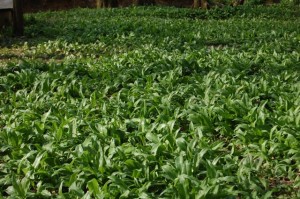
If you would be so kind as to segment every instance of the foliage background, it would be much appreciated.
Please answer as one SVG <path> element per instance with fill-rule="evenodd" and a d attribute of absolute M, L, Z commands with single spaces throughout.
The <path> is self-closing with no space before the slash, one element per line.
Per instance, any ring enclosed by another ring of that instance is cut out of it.
<path fill-rule="evenodd" d="M 0 35 L 0 198 L 216 198 L 300 198 L 300 52 L 300 41 L 299 6 L 243 6 L 220 8 L 210 10 L 162 7 L 133 7 L 121 9 L 74 9 L 69 11 L 32 13 L 25 15 L 26 26 L 24 38 L 10 38 L 6 32 Z"/>

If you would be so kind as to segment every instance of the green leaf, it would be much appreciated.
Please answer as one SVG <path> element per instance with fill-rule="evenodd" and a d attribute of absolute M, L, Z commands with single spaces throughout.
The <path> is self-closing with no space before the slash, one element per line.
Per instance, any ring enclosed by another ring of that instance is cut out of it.
<path fill-rule="evenodd" d="M 146 138 L 150 141 L 157 144 L 160 142 L 159 138 L 157 137 L 158 136 L 152 133 L 148 132 L 146 135 Z"/>
<path fill-rule="evenodd" d="M 45 197 L 51 197 L 52 196 L 50 192 L 47 190 L 43 190 L 41 193 L 42 196 Z"/>
<path fill-rule="evenodd" d="M 93 193 L 93 194 L 95 197 L 100 194 L 98 181 L 94 178 L 88 182 L 87 185 L 90 192 Z"/>
<path fill-rule="evenodd" d="M 177 138 L 176 141 L 177 146 L 183 151 L 186 151 L 187 149 L 187 144 L 185 139 L 183 138 Z"/>
<path fill-rule="evenodd" d="M 44 152 L 41 152 L 43 153 L 39 153 L 36 157 L 35 162 L 34 160 L 33 166 L 35 169 L 39 166 L 42 159 L 45 155 L 46 154 L 48 153 Z"/>
<path fill-rule="evenodd" d="M 41 119 L 42 123 L 45 123 L 47 119 L 51 113 L 51 109 L 49 109 L 48 112 L 47 112 L 43 114 Z"/>
<path fill-rule="evenodd" d="M 15 175 L 13 173 L 12 177 L 12 181 L 13 189 L 17 194 L 19 196 L 22 198 L 25 198 L 26 197 L 26 193 L 29 186 L 29 180 L 26 178 L 23 179 L 21 183 L 20 181 L 16 179 Z"/>
<path fill-rule="evenodd" d="M 173 167 L 169 165 L 163 165 L 162 167 L 163 173 L 165 177 L 171 180 L 173 180 L 177 178 L 177 173 L 174 167 Z"/>

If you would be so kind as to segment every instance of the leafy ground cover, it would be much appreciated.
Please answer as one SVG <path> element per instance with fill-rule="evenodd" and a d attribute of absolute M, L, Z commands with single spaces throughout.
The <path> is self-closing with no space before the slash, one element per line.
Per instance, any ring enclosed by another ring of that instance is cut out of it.
<path fill-rule="evenodd" d="M 0 65 L 0 198 L 281 198 L 300 198 L 300 172 L 300 38 L 299 7 L 274 6 L 270 7 L 252 7 L 226 8 L 207 11 L 157 7 L 95 10 L 87 9 L 77 9 L 69 11 L 26 14 L 25 38 L 14 39 L 7 36 L 8 32 L 1 33 Z"/>

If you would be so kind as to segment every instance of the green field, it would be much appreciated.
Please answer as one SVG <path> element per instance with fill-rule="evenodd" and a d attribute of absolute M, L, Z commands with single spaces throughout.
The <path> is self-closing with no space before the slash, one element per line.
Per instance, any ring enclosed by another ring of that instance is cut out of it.
<path fill-rule="evenodd" d="M 5 29 L 0 36 L 0 198 L 160 198 L 300 198 L 300 7 L 279 6 L 264 7 L 242 7 L 205 10 L 152 7 L 95 10 L 89 9 L 78 9 L 67 11 L 26 14 L 25 36 L 20 38 L 9 38 L 10 30 Z"/>

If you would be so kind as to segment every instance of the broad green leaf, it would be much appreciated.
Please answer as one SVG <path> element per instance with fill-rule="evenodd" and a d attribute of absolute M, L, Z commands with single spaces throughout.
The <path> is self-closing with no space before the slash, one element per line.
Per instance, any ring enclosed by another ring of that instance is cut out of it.
<path fill-rule="evenodd" d="M 152 133 L 148 132 L 146 135 L 146 138 L 150 141 L 157 144 L 160 142 L 159 138 L 157 137 L 158 136 Z"/>
<path fill-rule="evenodd" d="M 91 180 L 87 183 L 87 185 L 89 190 L 95 197 L 100 193 L 99 189 L 99 185 L 97 180 L 95 178 Z"/>

